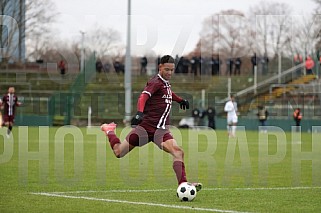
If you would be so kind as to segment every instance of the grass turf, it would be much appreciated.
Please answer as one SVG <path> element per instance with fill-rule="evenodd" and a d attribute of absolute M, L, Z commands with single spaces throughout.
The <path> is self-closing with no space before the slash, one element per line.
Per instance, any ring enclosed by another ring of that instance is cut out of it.
<path fill-rule="evenodd" d="M 305 133 L 299 134 L 280 131 L 276 128 L 271 128 L 267 134 L 239 129 L 236 138 L 228 138 L 225 131 L 172 129 L 174 136 L 185 151 L 185 161 L 188 178 L 191 182 L 198 181 L 204 183 L 204 189 L 200 191 L 194 201 L 187 203 L 179 201 L 176 196 L 176 178 L 172 169 L 172 160 L 170 156 L 151 143 L 139 149 L 135 149 L 128 155 L 121 159 L 115 158 L 103 133 L 97 128 L 57 127 L 14 127 L 13 136 L 8 140 L 5 135 L 6 128 L 0 129 L 0 212 L 152 212 L 190 212 L 194 211 L 239 212 L 321 212 L 321 160 L 320 133 Z M 130 128 L 118 128 L 117 133 L 121 139 L 125 137 Z M 48 196 L 34 193 L 49 193 Z"/>

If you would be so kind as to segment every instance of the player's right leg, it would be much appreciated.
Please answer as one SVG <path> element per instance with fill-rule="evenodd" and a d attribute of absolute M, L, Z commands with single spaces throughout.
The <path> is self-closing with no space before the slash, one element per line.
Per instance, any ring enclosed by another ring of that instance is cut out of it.
<path fill-rule="evenodd" d="M 175 173 L 177 178 L 178 184 L 179 185 L 184 182 L 188 182 L 186 176 L 185 166 L 184 161 L 184 153 L 183 149 L 178 146 L 177 143 L 175 139 L 169 139 L 161 143 L 161 147 L 159 147 L 165 151 L 165 152 L 170 153 L 173 157 L 173 169 Z M 197 191 L 200 191 L 202 188 L 202 184 L 200 183 L 192 183 L 195 187 Z"/>
<path fill-rule="evenodd" d="M 109 140 L 110 144 L 111 147 L 114 153 L 117 158 L 120 158 L 124 156 L 134 148 L 136 147 L 128 143 L 128 141 L 126 140 L 121 143 L 118 137 L 116 136 L 115 131 L 117 124 L 113 123 L 107 124 L 105 124 L 101 125 L 101 130 L 105 133 Z"/>

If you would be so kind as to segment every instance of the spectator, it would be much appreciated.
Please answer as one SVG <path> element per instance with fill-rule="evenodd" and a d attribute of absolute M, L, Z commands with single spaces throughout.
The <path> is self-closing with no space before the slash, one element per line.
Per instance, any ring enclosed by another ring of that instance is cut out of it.
<path fill-rule="evenodd" d="M 263 75 L 267 75 L 268 73 L 268 67 L 269 59 L 265 53 L 263 57 L 262 56 L 260 61 L 261 63 L 261 67 L 262 73 Z"/>
<path fill-rule="evenodd" d="M 213 68 L 214 70 L 214 75 L 220 75 L 220 67 L 222 62 L 221 61 L 219 57 L 219 55 L 217 55 L 214 60 Z"/>
<path fill-rule="evenodd" d="M 301 112 L 300 108 L 299 108 L 295 109 L 295 110 L 293 114 L 293 117 L 295 121 L 296 125 L 296 131 L 298 132 L 300 129 L 301 125 L 301 121 L 303 116 Z"/>
<path fill-rule="evenodd" d="M 241 67 L 242 62 L 240 58 L 238 58 L 240 57 L 236 58 L 235 63 L 234 75 L 240 75 Z"/>
<path fill-rule="evenodd" d="M 208 127 L 213 128 L 211 129 L 216 129 L 215 119 L 216 113 L 215 109 L 211 107 L 209 107 L 206 112 L 206 114 L 208 118 Z"/>
<path fill-rule="evenodd" d="M 269 113 L 268 112 L 264 106 L 260 105 L 259 107 L 258 105 L 258 111 L 257 115 L 260 123 L 260 126 L 262 126 L 262 130 L 265 134 L 267 132 L 266 125 L 267 118 Z"/>
<path fill-rule="evenodd" d="M 315 65 L 313 60 L 311 56 L 309 55 L 306 60 L 305 64 L 306 72 L 307 75 L 311 75 L 313 74 L 313 70 L 312 70 L 314 66 Z"/>
<path fill-rule="evenodd" d="M 184 57 L 181 57 L 182 63 L 182 72 L 186 74 L 189 73 L 189 69 L 190 61 L 189 62 L 188 58 Z"/>
<path fill-rule="evenodd" d="M 200 65 L 200 60 L 197 56 L 193 56 L 191 62 L 192 69 L 192 73 L 194 73 L 195 77 L 198 73 L 198 69 Z"/>
<path fill-rule="evenodd" d="M 96 70 L 98 73 L 102 73 L 101 72 L 103 68 L 103 65 L 100 59 L 97 59 L 96 64 Z"/>
<path fill-rule="evenodd" d="M 216 75 L 215 72 L 216 71 L 215 68 L 215 59 L 213 55 L 212 56 L 210 60 L 211 69 L 211 73 L 212 75 Z"/>
<path fill-rule="evenodd" d="M 194 119 L 194 126 L 198 126 L 200 121 L 200 110 L 196 108 L 192 110 L 192 116 Z"/>
<path fill-rule="evenodd" d="M 183 71 L 183 61 L 184 59 L 182 55 L 182 57 L 178 57 L 178 55 L 176 55 L 175 62 L 176 70 L 175 68 L 175 73 L 182 73 Z"/>
<path fill-rule="evenodd" d="M 233 59 L 232 58 L 228 58 L 226 61 L 227 71 L 227 75 L 228 73 L 231 77 L 233 70 Z"/>
<path fill-rule="evenodd" d="M 148 62 L 147 58 L 145 56 L 140 59 L 141 68 L 140 73 L 142 74 L 146 74 L 147 70 L 147 66 Z"/>
<path fill-rule="evenodd" d="M 124 67 L 119 60 L 116 60 L 114 63 L 114 68 L 116 73 L 118 73 L 118 74 L 122 72 L 123 74 L 124 72 Z"/>
<path fill-rule="evenodd" d="M 60 73 L 63 77 L 65 74 L 65 63 L 62 59 L 58 64 L 58 67 L 60 71 Z"/>
<path fill-rule="evenodd" d="M 252 74 L 254 75 L 255 68 L 257 65 L 257 60 L 256 53 L 253 53 L 255 54 L 251 57 L 252 69 Z"/>

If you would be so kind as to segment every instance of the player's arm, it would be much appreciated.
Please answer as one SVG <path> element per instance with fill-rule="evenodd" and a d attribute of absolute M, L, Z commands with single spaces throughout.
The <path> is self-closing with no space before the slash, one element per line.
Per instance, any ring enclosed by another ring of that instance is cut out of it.
<path fill-rule="evenodd" d="M 189 104 L 188 100 L 186 100 L 180 97 L 174 93 L 172 91 L 172 100 L 180 104 L 180 108 L 184 110 L 187 109 L 189 109 Z"/>
<path fill-rule="evenodd" d="M 224 111 L 227 112 L 229 112 L 233 110 L 233 106 L 228 102 L 228 104 L 227 102 L 224 108 Z"/>
<path fill-rule="evenodd" d="M 140 96 L 137 103 L 137 111 L 139 112 L 143 112 L 145 107 L 146 102 L 150 97 L 150 95 L 146 93 L 142 92 Z"/>
<path fill-rule="evenodd" d="M 132 118 L 131 123 L 131 125 L 137 125 L 141 122 L 143 118 L 143 114 L 146 102 L 150 97 L 150 95 L 146 93 L 143 92 L 138 99 L 137 106 L 137 111 L 136 115 Z"/>
<path fill-rule="evenodd" d="M 18 101 L 18 97 L 16 95 L 16 100 L 15 105 L 17 106 L 21 106 L 22 104 L 22 103 Z"/>

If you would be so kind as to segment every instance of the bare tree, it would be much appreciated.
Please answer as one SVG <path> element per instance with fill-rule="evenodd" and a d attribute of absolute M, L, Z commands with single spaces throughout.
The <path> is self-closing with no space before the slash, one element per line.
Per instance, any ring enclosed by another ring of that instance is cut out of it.
<path fill-rule="evenodd" d="M 320 14 L 321 10 L 321 0 L 312 0 L 317 4 L 316 13 L 316 14 Z"/>
<path fill-rule="evenodd" d="M 319 21 L 317 24 L 319 28 L 319 31 L 317 35 L 317 40 L 316 49 L 318 50 L 318 54 L 321 55 L 321 24 Z M 316 4 L 317 6 L 315 10 L 315 14 L 321 14 L 321 0 L 313 0 Z M 315 15 L 319 17 L 316 18 L 318 18 L 318 20 L 320 15 Z"/>
<path fill-rule="evenodd" d="M 244 52 L 248 49 L 246 43 L 246 38 L 248 38 L 249 32 L 249 28 L 247 25 L 247 20 L 243 13 L 239 11 L 233 10 L 226 10 L 205 19 L 203 23 L 203 27 L 200 34 L 200 40 L 197 47 L 200 50 L 196 50 L 197 52 L 201 52 L 203 55 L 220 54 L 228 55 L 230 57 L 238 57 L 244 55 Z"/>
<path fill-rule="evenodd" d="M 219 44 L 220 52 L 225 54 L 233 58 L 236 57 L 240 57 L 244 55 L 248 50 L 247 46 L 245 41 L 248 36 L 249 31 L 248 24 L 247 20 L 245 16 L 242 12 L 233 10 L 229 10 L 225 11 L 222 11 L 219 16 Z"/>
<path fill-rule="evenodd" d="M 273 2 L 261 1 L 259 4 L 251 8 L 250 7 L 249 18 L 252 28 L 256 35 L 256 52 L 262 55 L 270 55 L 273 57 L 286 47 L 288 43 L 291 36 L 291 7 L 285 3 Z"/>
<path fill-rule="evenodd" d="M 27 54 L 29 58 L 34 59 L 39 59 L 47 50 L 51 49 L 53 35 L 52 24 L 55 20 L 55 16 L 57 15 L 56 8 L 55 4 L 50 0 L 26 0 L 26 38 Z"/>
<path fill-rule="evenodd" d="M 81 66 L 81 47 L 80 42 L 76 42 L 74 41 L 71 46 L 71 50 L 73 54 L 77 57 L 78 61 L 79 67 Z"/>
<path fill-rule="evenodd" d="M 310 55 L 314 55 L 316 47 L 318 50 L 318 43 L 320 42 L 320 38 L 321 24 L 320 26 L 321 16 L 319 15 L 312 15 L 310 16 L 304 16 L 294 17 L 292 21 L 296 23 L 294 26 L 293 35 L 291 41 L 291 46 L 293 50 L 296 53 L 304 53 L 305 56 Z"/>
<path fill-rule="evenodd" d="M 24 35 L 23 29 L 19 32 L 23 25 L 24 19 L 23 13 L 24 14 L 23 8 L 19 4 L 24 1 L 18 1 L 0 0 L 0 10 L 1 14 L 0 19 L 0 59 L 3 64 L 10 60 L 16 61 L 22 59 L 22 52 L 23 50 L 21 46 L 22 38 Z"/>
<path fill-rule="evenodd" d="M 117 51 L 120 44 L 120 40 L 121 40 L 119 32 L 111 28 L 105 29 L 101 27 L 90 31 L 86 37 L 86 47 L 90 49 L 91 51 L 95 51 L 96 52 L 98 57 L 101 57 L 105 55 L 109 55 L 114 54 L 116 50 Z"/>
<path fill-rule="evenodd" d="M 31 48 L 31 54 L 35 56 L 39 55 L 39 49 L 46 48 L 45 42 L 40 42 L 47 39 L 50 32 L 50 24 L 54 20 L 55 12 L 54 4 L 49 0 L 22 0 L 16 1 L 4 0 L 0 0 L 0 12 L 6 16 L 0 16 L 0 30 L 1 58 L 8 60 L 21 62 L 25 60 L 25 52 L 26 50 L 25 45 Z"/>

